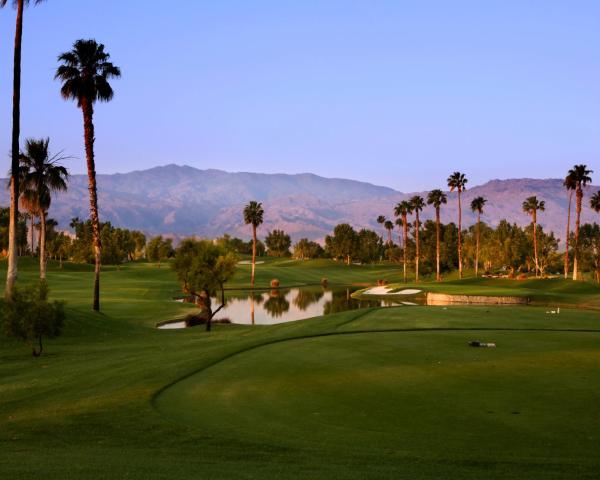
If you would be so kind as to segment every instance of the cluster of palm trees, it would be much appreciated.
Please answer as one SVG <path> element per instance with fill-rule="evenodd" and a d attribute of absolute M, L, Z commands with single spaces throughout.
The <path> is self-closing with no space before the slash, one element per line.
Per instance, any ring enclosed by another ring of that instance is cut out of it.
<path fill-rule="evenodd" d="M 110 102 L 114 94 L 109 79 L 121 77 L 120 69 L 109 61 L 110 57 L 102 45 L 93 40 L 76 40 L 71 50 L 58 56 L 59 65 L 54 78 L 62 82 L 60 92 L 64 100 L 75 100 L 83 115 L 85 148 L 89 185 L 90 213 L 93 229 L 95 257 L 95 274 L 93 308 L 97 312 L 100 308 L 100 269 L 101 249 L 95 166 L 94 147 L 95 136 L 93 119 L 95 102 Z M 18 221 L 19 199 L 27 203 L 32 194 L 27 192 L 35 190 L 39 200 L 45 202 L 44 206 L 49 205 L 50 191 L 63 188 L 49 181 L 47 190 L 30 178 L 38 173 L 38 180 L 42 171 L 50 180 L 50 167 L 57 168 L 63 181 L 66 179 L 66 171 L 62 171 L 56 163 L 56 159 L 51 159 L 47 154 L 48 141 L 33 141 L 31 145 L 40 159 L 44 144 L 46 149 L 45 167 L 38 170 L 34 166 L 30 166 L 30 177 L 19 175 L 22 156 L 20 150 L 20 109 L 21 87 L 21 48 L 23 32 L 23 18 L 25 9 L 30 3 L 39 4 L 44 0 L 12 0 L 12 4 L 16 10 L 16 20 L 13 74 L 13 107 L 11 153 L 11 174 L 10 183 L 11 199 L 10 210 L 8 266 L 5 295 L 7 299 L 11 299 L 18 273 L 17 264 L 18 260 L 16 232 Z M 43 206 L 38 203 L 35 207 L 42 222 L 45 218 Z M 0 0 L 0 7 L 5 7 L 9 0 Z M 30 141 L 25 148 L 29 154 Z M 22 179 L 25 183 L 22 190 L 20 183 Z M 43 257 L 40 251 L 40 262 Z"/>
<path fill-rule="evenodd" d="M 435 209 L 436 236 L 436 280 L 441 281 L 440 266 L 440 209 L 448 200 L 447 195 L 442 190 L 434 189 L 427 196 L 427 200 L 417 194 L 408 200 L 401 201 L 394 207 L 394 214 L 397 218 L 395 224 L 402 228 L 403 268 L 404 283 L 407 278 L 407 246 L 409 227 L 414 226 L 415 256 L 414 260 L 415 280 L 419 281 L 420 244 L 419 239 L 420 219 L 419 214 L 427 203 Z M 584 165 L 575 165 L 568 173 L 564 181 L 564 185 L 569 194 L 565 258 L 564 262 L 565 278 L 569 276 L 569 249 L 571 205 L 574 192 L 576 197 L 576 224 L 574 232 L 574 240 L 573 279 L 577 280 L 581 278 L 578 267 L 579 253 L 579 241 L 580 221 L 584 192 L 584 188 L 591 183 L 591 171 Z M 462 234 L 462 194 L 465 190 L 468 180 L 464 174 L 458 171 L 451 174 L 446 181 L 451 193 L 457 191 L 458 211 L 458 238 L 457 245 L 459 278 L 463 277 Z M 541 271 L 538 260 L 537 229 L 537 213 L 545 210 L 545 201 L 539 200 L 535 195 L 526 199 L 522 205 L 523 211 L 531 216 L 532 222 L 534 252 L 533 252 L 536 277 Z M 479 276 L 480 227 L 482 214 L 487 201 L 484 197 L 478 196 L 471 201 L 470 208 L 477 215 L 476 232 L 475 276 Z M 383 225 L 388 232 L 388 245 L 392 245 L 391 234 L 394 223 L 381 214 L 377 219 L 378 223 Z M 590 198 L 590 207 L 600 213 L 600 190 Z M 411 214 L 415 215 L 414 225 L 408 218 Z"/>
<path fill-rule="evenodd" d="M 251 286 L 254 287 L 255 275 L 256 254 L 257 236 L 257 228 L 264 222 L 264 210 L 261 202 L 251 201 L 244 207 L 243 214 L 245 223 L 252 226 L 252 253 Z"/>

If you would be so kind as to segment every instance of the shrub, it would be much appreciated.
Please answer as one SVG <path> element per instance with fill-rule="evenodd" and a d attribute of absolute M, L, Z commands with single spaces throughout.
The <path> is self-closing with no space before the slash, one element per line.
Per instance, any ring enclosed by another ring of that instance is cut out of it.
<path fill-rule="evenodd" d="M 58 336 L 61 332 L 65 317 L 63 302 L 47 302 L 48 288 L 46 282 L 40 282 L 39 284 L 21 289 L 15 288 L 11 299 L 5 302 L 3 308 L 3 331 L 8 337 L 19 338 L 30 346 L 34 357 L 40 356 L 43 350 L 42 337 L 52 338 Z"/>

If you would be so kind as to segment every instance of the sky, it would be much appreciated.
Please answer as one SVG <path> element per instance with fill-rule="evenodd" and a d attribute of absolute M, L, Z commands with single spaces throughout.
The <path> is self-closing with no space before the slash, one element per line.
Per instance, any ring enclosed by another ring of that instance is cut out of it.
<path fill-rule="evenodd" d="M 49 0 L 25 11 L 23 54 L 22 112 L 22 138 L 50 137 L 52 150 L 74 157 L 65 161 L 72 173 L 85 173 L 82 116 L 74 103 L 61 100 L 58 82 L 53 80 L 59 53 L 69 50 L 77 38 L 94 38 L 103 44 L 124 75 L 113 83 L 115 98 L 111 103 L 96 105 L 96 170 L 101 173 L 125 172 L 173 163 L 235 171 L 296 173 L 309 172 L 328 177 L 352 178 L 411 192 L 445 186 L 447 176 L 456 169 L 465 172 L 471 185 L 497 178 L 536 177 L 562 177 L 574 163 L 584 163 L 600 172 L 600 1 L 507 0 L 471 1 L 286 0 L 181 0 L 174 2 L 131 0 Z M 9 169 L 12 87 L 12 64 L 15 11 L 8 7 L 0 11 L 0 173 Z"/>

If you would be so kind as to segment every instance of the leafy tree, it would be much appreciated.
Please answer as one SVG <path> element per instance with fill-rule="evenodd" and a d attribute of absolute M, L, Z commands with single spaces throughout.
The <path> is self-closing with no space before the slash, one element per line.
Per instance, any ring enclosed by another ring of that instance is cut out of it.
<path fill-rule="evenodd" d="M 578 269 L 579 245 L 579 238 L 580 220 L 583 196 L 583 188 L 592 181 L 590 175 L 594 171 L 587 169 L 587 165 L 576 165 L 571 169 L 570 169 L 567 176 L 570 182 L 575 185 L 576 201 L 576 219 L 574 249 L 573 276 L 573 280 L 579 280 Z"/>
<path fill-rule="evenodd" d="M 9 239 L 10 209 L 0 207 L 0 257 L 8 256 Z M 17 248 L 19 252 L 24 252 L 27 247 L 27 232 L 26 217 L 20 213 L 17 228 L 17 233 L 16 237 L 17 243 Z"/>
<path fill-rule="evenodd" d="M 334 229 L 332 236 L 327 235 L 325 241 L 326 245 L 326 249 L 332 257 L 345 259 L 347 264 L 350 265 L 352 257 L 356 250 L 357 234 L 350 224 L 345 223 L 337 225 Z"/>
<path fill-rule="evenodd" d="M 419 237 L 420 225 L 419 212 L 423 210 L 425 203 L 424 199 L 417 195 L 412 197 L 410 201 L 415 215 L 415 242 L 416 246 L 415 261 L 415 281 L 418 282 L 419 280 L 419 272 L 420 250 Z"/>
<path fill-rule="evenodd" d="M 25 149 L 20 155 L 21 196 L 30 207 L 31 214 L 37 214 L 40 219 L 40 247 L 39 256 L 40 262 L 39 273 L 41 281 L 46 279 L 46 264 L 47 260 L 46 249 L 46 237 L 47 229 L 46 225 L 47 213 L 51 205 L 52 193 L 67 190 L 68 170 L 57 162 L 62 158 L 56 155 L 52 157 L 49 152 L 49 138 L 37 140 L 33 139 L 27 139 Z"/>
<path fill-rule="evenodd" d="M 534 256 L 535 272 L 537 277 L 540 270 L 539 265 L 538 258 L 537 235 L 537 212 L 545 210 L 545 201 L 538 201 L 537 196 L 530 196 L 523 202 L 522 207 L 523 211 L 531 216 L 532 220 L 532 232 L 534 252 Z"/>
<path fill-rule="evenodd" d="M 63 259 L 68 258 L 70 254 L 72 245 L 72 241 L 70 237 L 63 232 L 60 232 L 52 236 L 48 243 L 48 252 L 51 257 L 59 260 L 60 268 L 63 268 Z"/>
<path fill-rule="evenodd" d="M 43 350 L 43 337 L 53 338 L 60 334 L 65 317 L 63 302 L 48 302 L 48 288 L 45 281 L 41 281 L 38 285 L 21 289 L 14 288 L 12 296 L 4 303 L 2 315 L 4 332 L 7 336 L 20 339 L 25 342 L 31 347 L 33 356 L 37 357 L 41 355 Z"/>
<path fill-rule="evenodd" d="M 476 236 L 476 244 L 475 267 L 475 276 L 478 276 L 479 261 L 480 239 L 480 232 L 481 216 L 483 212 L 483 209 L 487 201 L 484 197 L 478 196 L 472 200 L 471 205 L 471 210 L 477 213 Z"/>
<path fill-rule="evenodd" d="M 461 195 L 464 190 L 466 190 L 466 185 L 468 181 L 466 177 L 463 173 L 457 171 L 448 177 L 447 184 L 451 191 L 456 190 L 458 195 L 458 256 L 459 278 L 462 278 L 463 263 L 462 260 L 462 216 Z"/>
<path fill-rule="evenodd" d="M 357 235 L 356 250 L 355 254 L 358 260 L 362 263 L 371 263 L 377 261 L 381 255 L 382 248 L 382 244 L 380 236 L 375 231 L 367 229 L 361 229 Z"/>
<path fill-rule="evenodd" d="M 206 316 L 206 330 L 210 331 L 213 317 L 225 306 L 225 295 L 224 286 L 227 281 L 233 277 L 238 259 L 234 253 L 226 251 L 223 247 L 204 240 L 185 239 L 175 251 L 173 267 L 184 291 L 202 300 Z M 210 298 L 218 293 L 220 297 L 220 306 L 213 312 Z"/>
<path fill-rule="evenodd" d="M 275 229 L 268 233 L 265 239 L 265 244 L 267 248 L 267 253 L 272 256 L 283 257 L 290 256 L 291 239 L 289 235 L 282 230 Z"/>
<path fill-rule="evenodd" d="M 252 260 L 251 281 L 251 285 L 254 287 L 256 258 L 257 250 L 257 227 L 263 223 L 264 211 L 261 203 L 254 201 L 250 201 L 245 207 L 243 212 L 245 224 L 248 224 L 252 226 L 252 239 L 253 243 L 252 250 Z"/>
<path fill-rule="evenodd" d="M 397 204 L 394 210 L 394 214 L 398 217 L 400 217 L 403 228 L 403 243 L 402 247 L 403 251 L 403 274 L 404 284 L 407 280 L 407 253 L 408 231 L 409 225 L 407 216 L 413 212 L 413 207 L 410 201 L 405 200 Z"/>
<path fill-rule="evenodd" d="M 165 239 L 161 236 L 156 236 L 149 241 L 146 247 L 146 253 L 148 261 L 157 262 L 160 269 L 161 262 L 173 256 L 174 252 L 172 243 L 172 239 L 168 238 Z"/>
<path fill-rule="evenodd" d="M 434 206 L 436 214 L 436 280 L 441 282 L 440 267 L 440 210 L 442 205 L 447 203 L 447 197 L 445 193 L 438 189 L 435 189 L 428 193 L 427 204 Z"/>
<path fill-rule="evenodd" d="M 100 311 L 100 278 L 101 250 L 100 225 L 98 209 L 96 175 L 94 151 L 95 136 L 93 118 L 95 101 L 106 102 L 112 100 L 114 93 L 108 80 L 121 77 L 121 70 L 109 61 L 110 56 L 104 49 L 104 44 L 99 44 L 94 40 L 80 40 L 75 41 L 72 50 L 59 55 L 58 60 L 61 64 L 56 71 L 55 79 L 62 81 L 61 94 L 65 100 L 75 100 L 83 112 L 84 133 L 90 200 L 90 209 L 95 259 L 95 277 L 93 301 L 93 310 Z"/>
<path fill-rule="evenodd" d="M 294 258 L 303 260 L 322 257 L 324 252 L 323 248 L 317 242 L 311 241 L 306 238 L 302 238 L 295 244 L 293 249 L 294 251 L 293 256 Z"/>
<path fill-rule="evenodd" d="M 593 272 L 593 276 L 596 283 L 600 284 L 600 225 L 595 223 L 593 224 L 584 224 L 581 228 L 581 244 L 582 260 L 583 267 L 588 269 Z"/>
<path fill-rule="evenodd" d="M 8 264 L 5 297 L 10 298 L 17 278 L 18 266 L 18 238 L 19 210 L 18 205 L 20 188 L 19 179 L 20 114 L 21 84 L 21 63 L 24 7 L 29 5 L 30 0 L 13 0 L 12 5 L 17 9 L 14 48 L 13 77 L 13 100 L 11 158 L 10 201 L 10 211 L 8 245 Z M 9 0 L 0 0 L 0 7 L 5 7 Z M 34 4 L 39 4 L 44 0 L 35 0 Z"/>

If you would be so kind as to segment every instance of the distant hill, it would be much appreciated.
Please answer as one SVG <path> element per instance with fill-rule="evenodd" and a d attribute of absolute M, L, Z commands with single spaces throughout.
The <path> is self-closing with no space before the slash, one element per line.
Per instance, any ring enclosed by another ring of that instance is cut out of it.
<path fill-rule="evenodd" d="M 337 223 L 348 222 L 358 228 L 367 227 L 382 231 L 375 218 L 382 214 L 391 217 L 395 203 L 416 193 L 400 193 L 394 189 L 351 180 L 325 178 L 312 174 L 284 174 L 232 173 L 212 169 L 202 170 L 187 166 L 169 165 L 130 173 L 98 176 L 99 199 L 101 220 L 110 220 L 114 225 L 143 230 L 149 234 L 168 234 L 176 236 L 195 235 L 213 237 L 227 233 L 249 239 L 250 229 L 243 224 L 242 211 L 244 204 L 251 200 L 262 201 L 265 209 L 265 222 L 260 231 L 264 236 L 269 229 L 282 228 L 296 239 L 305 236 L 312 239 L 322 239 Z M 546 211 L 539 215 L 539 220 L 545 229 L 554 231 L 559 238 L 564 238 L 567 198 L 561 179 L 513 179 L 509 180 L 494 180 L 468 189 L 464 194 L 463 215 L 465 226 L 475 221 L 475 217 L 468 207 L 472 198 L 481 195 L 488 199 L 483 220 L 494 225 L 504 218 L 524 226 L 529 220 L 520 207 L 526 197 L 535 195 L 546 201 Z M 87 176 L 77 174 L 71 178 L 68 192 L 57 195 L 53 202 L 50 216 L 58 220 L 61 227 L 67 228 L 72 217 L 88 218 Z M 456 194 L 452 192 L 441 216 L 444 222 L 455 220 L 457 212 Z M 583 221 L 600 221 L 600 216 L 591 210 L 586 199 L 583 214 Z M 0 189 L 0 205 L 8 205 L 9 198 L 7 189 Z M 587 199 L 599 187 L 590 187 L 586 193 Z M 424 218 L 431 218 L 433 212 L 426 208 Z M 427 192 L 416 192 L 425 196 Z"/>

